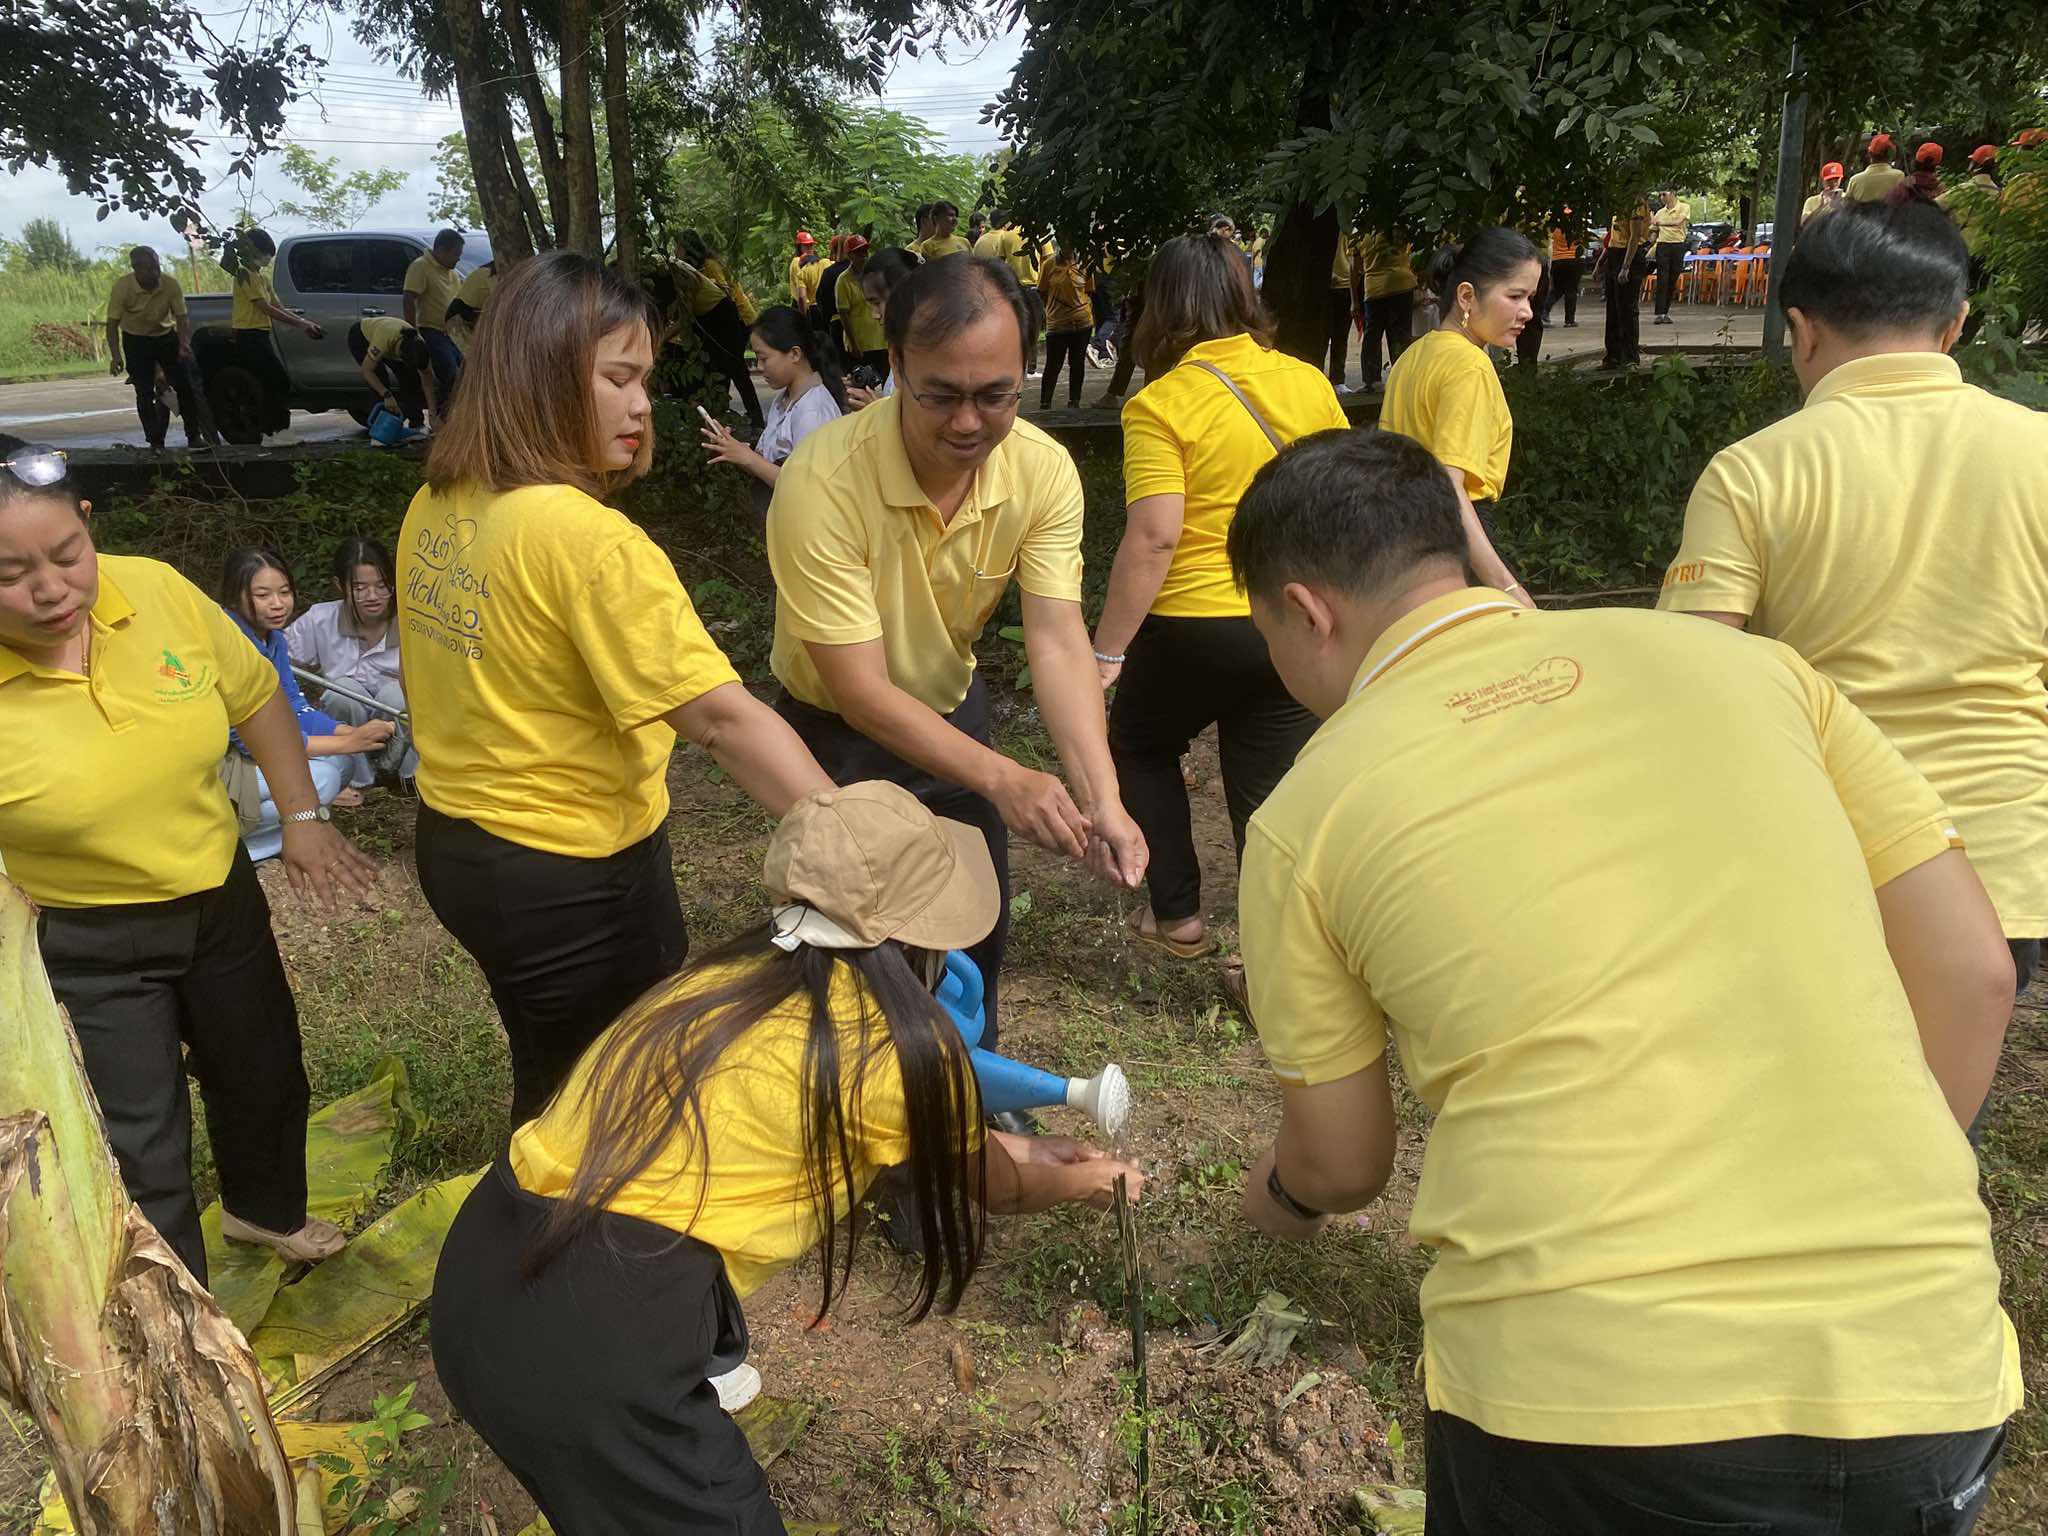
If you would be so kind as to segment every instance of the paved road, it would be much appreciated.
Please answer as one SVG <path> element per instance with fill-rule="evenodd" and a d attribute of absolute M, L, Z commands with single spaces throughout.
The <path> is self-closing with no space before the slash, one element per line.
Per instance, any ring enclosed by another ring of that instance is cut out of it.
<path fill-rule="evenodd" d="M 0 432 L 68 448 L 142 446 L 145 442 L 125 379 L 90 375 L 50 381 L 0 386 Z M 1762 311 L 1679 306 L 1672 327 L 1652 326 L 1646 306 L 1641 337 L 1646 345 L 1756 347 L 1761 340 Z M 1541 356 L 1546 362 L 1600 354 L 1604 314 L 1599 304 L 1582 304 L 1578 328 L 1566 329 L 1559 322 L 1546 330 Z M 366 435 L 344 412 L 294 413 L 291 430 L 266 438 L 266 446 L 360 438 Z M 1091 368 L 1083 402 L 1093 404 L 1108 381 L 1106 372 Z M 1347 377 L 1355 387 L 1360 383 L 1357 338 L 1353 336 Z M 1027 411 L 1036 415 L 1036 383 L 1027 390 Z M 174 446 L 183 442 L 180 426 L 174 422 L 169 437 Z M 1066 381 L 1061 378 L 1056 403 L 1064 404 Z"/>

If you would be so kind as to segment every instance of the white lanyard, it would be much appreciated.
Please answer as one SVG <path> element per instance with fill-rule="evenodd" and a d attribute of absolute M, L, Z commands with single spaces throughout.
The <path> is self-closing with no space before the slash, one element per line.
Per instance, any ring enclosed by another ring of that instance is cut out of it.
<path fill-rule="evenodd" d="M 1494 610 L 1520 611 L 1520 605 L 1511 601 L 1487 601 L 1466 606 L 1440 617 L 1409 636 L 1395 647 L 1355 684 L 1346 700 L 1353 699 L 1398 660 L 1436 633 L 1473 615 Z"/>

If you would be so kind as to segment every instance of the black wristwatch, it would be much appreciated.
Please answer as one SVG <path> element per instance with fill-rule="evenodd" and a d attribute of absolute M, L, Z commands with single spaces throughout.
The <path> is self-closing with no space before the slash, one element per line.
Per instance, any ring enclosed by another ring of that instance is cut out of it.
<path fill-rule="evenodd" d="M 1282 1208 L 1302 1221 L 1313 1221 L 1321 1219 L 1330 1214 L 1302 1204 L 1285 1189 L 1280 1180 L 1276 1163 L 1269 1167 L 1267 1191 Z"/>

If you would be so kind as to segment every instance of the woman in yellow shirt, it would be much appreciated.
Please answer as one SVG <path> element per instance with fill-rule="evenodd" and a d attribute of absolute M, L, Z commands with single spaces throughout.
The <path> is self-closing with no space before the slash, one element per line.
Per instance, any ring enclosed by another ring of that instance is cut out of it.
<path fill-rule="evenodd" d="M 1413 343 L 1390 368 L 1378 427 L 1416 439 L 1440 461 L 1459 495 L 1470 547 L 1470 564 L 1482 583 L 1508 593 L 1528 607 L 1535 604 L 1495 550 L 1490 510 L 1504 488 L 1512 446 L 1513 420 L 1488 347 L 1511 348 L 1533 315 L 1532 300 L 1541 282 L 1541 259 L 1534 245 L 1517 231 L 1497 227 L 1481 231 L 1462 246 L 1447 246 L 1438 254 L 1431 273 L 1442 316 L 1436 329 Z"/>
<path fill-rule="evenodd" d="M 202 1284 L 208 1268 L 192 1180 L 187 1060 L 202 1089 L 227 1238 L 264 1244 L 300 1264 L 339 1252 L 342 1234 L 306 1212 L 305 1136 L 309 1098 L 294 1000 L 220 765 L 231 726 L 263 773 L 282 819 L 282 863 L 295 890 L 332 908 L 339 895 L 369 896 L 375 869 L 330 827 L 316 797 L 298 727 L 272 667 L 219 607 L 171 567 L 147 558 L 100 555 L 62 454 L 0 435 L 0 863 L 37 904 L 41 957 L 57 999 L 67 1007 L 128 1193 Z"/>
<path fill-rule="evenodd" d="M 440 1255 L 431 1338 L 438 1377 L 454 1405 L 530 1491 L 557 1532 L 649 1536 L 682 1532 L 779 1533 L 783 1528 L 743 1435 L 721 1408 L 713 1378 L 736 1370 L 748 1347 L 741 1297 L 818 1245 L 822 1320 L 845 1292 L 865 1223 L 860 1202 L 882 1168 L 900 1165 L 922 1261 L 909 1306 L 913 1319 L 956 1305 L 981 1259 L 985 1211 L 1024 1213 L 1071 1201 L 1105 1207 L 1120 1176 L 1135 1199 L 1144 1181 L 1137 1169 L 1067 1138 L 987 1136 L 966 1045 L 927 988 L 946 950 L 970 947 L 995 925 L 1001 896 L 981 834 L 931 815 L 901 786 L 873 781 L 803 798 L 773 834 L 763 870 L 773 915 L 637 1002 L 593 1047 L 543 1116 L 521 1128 L 459 1212 Z"/>
<path fill-rule="evenodd" d="M 556 251 L 522 261 L 500 284 L 466 365 L 466 384 L 427 459 L 428 484 L 411 501 L 401 532 L 398 594 L 402 676 L 419 756 L 417 858 L 420 883 L 436 915 L 483 969 L 511 1043 L 514 1124 L 536 1112 L 589 1042 L 638 994 L 680 967 L 688 948 L 668 843 L 666 773 L 678 733 L 699 743 L 772 814 L 828 781 L 788 725 L 749 693 L 698 619 L 667 555 L 633 522 L 604 501 L 647 470 L 654 449 L 646 380 L 661 319 L 643 293 L 583 254 Z"/>
<path fill-rule="evenodd" d="M 695 230 L 684 230 L 677 238 L 674 251 L 679 261 L 679 292 L 687 297 L 689 316 L 683 316 L 681 303 L 671 321 L 679 328 L 694 322 L 713 364 L 738 392 L 754 432 L 758 435 L 765 420 L 747 361 L 748 328 L 756 317 L 752 304 L 731 277 L 723 263 Z"/>
<path fill-rule="evenodd" d="M 1238 500 L 1259 469 L 1296 437 L 1349 425 L 1331 385 L 1318 368 L 1272 348 L 1270 324 L 1252 287 L 1249 264 L 1228 234 L 1215 232 L 1169 240 L 1150 267 L 1141 319 L 1132 340 L 1150 381 L 1122 410 L 1127 521 L 1093 643 L 1104 688 L 1117 686 L 1108 721 L 1109 743 L 1127 805 L 1152 853 L 1147 875 L 1150 904 L 1129 919 L 1137 936 L 1187 958 L 1214 951 L 1201 914 L 1200 871 L 1179 760 L 1196 734 L 1217 725 L 1226 797 L 1240 854 L 1248 820 L 1287 771 L 1316 723 L 1281 684 L 1230 570 L 1225 545 Z"/>

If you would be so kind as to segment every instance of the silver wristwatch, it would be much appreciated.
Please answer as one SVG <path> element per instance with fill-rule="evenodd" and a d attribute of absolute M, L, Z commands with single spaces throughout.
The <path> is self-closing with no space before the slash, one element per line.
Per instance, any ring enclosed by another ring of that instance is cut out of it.
<path fill-rule="evenodd" d="M 285 815 L 281 819 L 283 824 L 303 823 L 317 821 L 325 822 L 331 820 L 331 811 L 326 805 Z"/>

